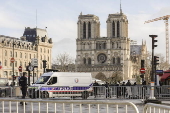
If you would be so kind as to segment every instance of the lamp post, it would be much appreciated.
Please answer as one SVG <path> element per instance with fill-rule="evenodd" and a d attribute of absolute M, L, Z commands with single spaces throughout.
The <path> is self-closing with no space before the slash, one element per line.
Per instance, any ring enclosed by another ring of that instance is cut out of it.
<path fill-rule="evenodd" d="M 12 64 L 13 75 L 12 78 L 13 83 L 12 86 L 14 86 L 14 61 Z M 14 37 L 13 39 L 13 56 L 12 54 L 14 60 Z"/>

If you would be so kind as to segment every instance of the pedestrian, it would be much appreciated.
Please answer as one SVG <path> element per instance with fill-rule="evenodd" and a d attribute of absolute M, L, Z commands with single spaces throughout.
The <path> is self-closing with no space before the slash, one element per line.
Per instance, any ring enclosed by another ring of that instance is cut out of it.
<path fill-rule="evenodd" d="M 127 96 L 129 99 L 132 95 L 131 88 L 131 84 L 129 79 L 128 82 L 126 84 L 127 88 L 126 86 L 127 92 Z"/>
<path fill-rule="evenodd" d="M 106 91 L 106 98 L 109 97 L 110 97 L 109 87 L 109 83 L 107 81 L 105 85 Z"/>
<path fill-rule="evenodd" d="M 125 82 L 123 82 L 122 86 L 121 90 L 122 88 L 121 92 L 122 90 L 122 94 L 125 99 L 126 88 L 125 85 L 126 87 Z"/>
<path fill-rule="evenodd" d="M 121 96 L 121 92 L 120 81 L 118 81 L 116 85 L 116 93 L 117 91 L 116 95 L 117 93 L 117 98 L 119 98 Z"/>
<path fill-rule="evenodd" d="M 126 86 L 131 86 L 131 83 L 129 79 L 128 82 L 127 81 Z"/>
<path fill-rule="evenodd" d="M 95 79 L 95 83 L 94 81 L 93 86 L 94 94 L 95 98 L 96 98 L 98 91 L 98 87 L 99 85 Z"/>
<path fill-rule="evenodd" d="M 25 77 L 26 75 L 26 73 L 23 73 L 23 77 L 22 75 L 19 80 L 19 85 L 22 92 L 22 99 L 25 99 L 27 91 L 27 78 Z M 23 102 L 21 102 L 19 103 L 23 105 Z"/>
<path fill-rule="evenodd" d="M 142 96 L 144 99 L 147 93 L 146 81 L 143 81 L 142 84 Z"/>
<path fill-rule="evenodd" d="M 137 98 L 138 96 L 138 88 L 136 83 L 135 81 L 132 88 L 132 92 L 133 98 Z"/>

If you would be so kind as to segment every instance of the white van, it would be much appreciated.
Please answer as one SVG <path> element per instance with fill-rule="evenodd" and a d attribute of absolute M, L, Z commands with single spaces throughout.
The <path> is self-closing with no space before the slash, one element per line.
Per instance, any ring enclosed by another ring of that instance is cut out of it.
<path fill-rule="evenodd" d="M 34 91 L 38 90 L 39 93 L 39 90 L 42 98 L 55 97 L 82 97 L 83 99 L 87 99 L 88 96 L 89 98 L 89 93 L 93 92 L 92 91 L 92 86 L 91 88 L 92 84 L 93 86 L 91 73 L 72 72 L 71 72 L 47 72 L 49 73 L 45 73 L 30 87 L 29 91 L 29 96 L 30 96 L 34 93 L 32 92 L 30 92 L 31 90 L 33 91 L 33 87 L 37 87 L 38 88 Z"/>

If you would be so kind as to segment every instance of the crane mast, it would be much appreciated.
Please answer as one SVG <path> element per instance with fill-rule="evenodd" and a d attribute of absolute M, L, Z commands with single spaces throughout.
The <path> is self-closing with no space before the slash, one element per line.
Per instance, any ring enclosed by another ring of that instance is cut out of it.
<path fill-rule="evenodd" d="M 166 45 L 166 62 L 169 63 L 169 27 L 168 20 L 170 17 L 170 15 L 168 15 L 161 17 L 150 20 L 144 22 L 147 23 L 148 23 L 160 20 L 164 20 L 165 24 L 165 31 Z"/>

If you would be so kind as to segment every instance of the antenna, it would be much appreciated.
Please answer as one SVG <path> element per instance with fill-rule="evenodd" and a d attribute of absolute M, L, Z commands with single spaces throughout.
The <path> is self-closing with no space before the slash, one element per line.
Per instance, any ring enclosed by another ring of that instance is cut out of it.
<path fill-rule="evenodd" d="M 121 0 L 120 1 L 120 14 L 122 14 L 121 4 Z"/>
<path fill-rule="evenodd" d="M 37 8 L 36 10 L 36 29 L 37 27 Z"/>

